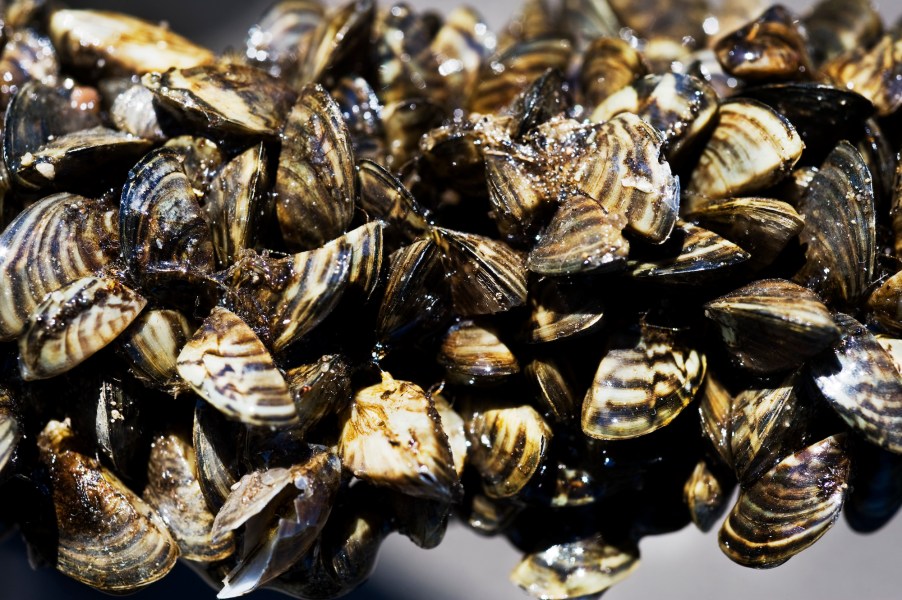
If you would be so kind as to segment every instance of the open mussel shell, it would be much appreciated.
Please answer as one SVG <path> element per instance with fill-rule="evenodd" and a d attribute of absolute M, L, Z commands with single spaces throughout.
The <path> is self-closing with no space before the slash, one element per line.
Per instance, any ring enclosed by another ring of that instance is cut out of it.
<path fill-rule="evenodd" d="M 630 245 L 621 233 L 628 222 L 626 217 L 618 212 L 610 213 L 594 199 L 579 193 L 575 193 L 565 197 L 553 218 L 532 248 L 527 259 L 527 266 L 530 271 L 543 275 L 559 276 L 616 269 L 624 266 Z"/>
<path fill-rule="evenodd" d="M 340 484 L 341 464 L 337 456 L 323 447 L 312 447 L 308 457 L 301 457 L 303 461 L 288 468 L 277 467 L 249 473 L 238 482 L 217 515 L 212 528 L 213 540 L 220 540 L 229 533 L 244 525 L 244 536 L 239 563 L 226 577 L 218 598 L 233 598 L 249 593 L 286 572 L 312 547 L 329 517 Z"/>
<path fill-rule="evenodd" d="M 374 484 L 386 486 L 415 497 L 437 500 L 452 500 L 460 494 L 460 484 L 455 469 L 448 438 L 432 398 L 418 386 L 410 382 L 394 380 L 388 373 L 383 372 L 381 383 L 357 391 L 350 407 L 342 416 L 342 430 L 339 445 L 343 465 L 357 477 Z"/>
<path fill-rule="evenodd" d="M 288 117 L 282 133 L 282 147 L 275 184 L 275 191 L 277 195 L 276 211 L 283 238 L 290 248 L 303 249 L 315 248 L 342 234 L 350 224 L 354 214 L 355 186 L 353 155 L 350 137 L 338 106 L 325 89 L 318 85 L 311 84 L 304 87 Z"/>
<path fill-rule="evenodd" d="M 737 502 L 721 529 L 719 536 L 721 549 L 730 559 L 742 565 L 758 568 L 769 568 L 778 566 L 814 543 L 828 531 L 838 517 L 848 490 L 850 461 L 844 447 L 844 435 L 834 435 L 785 458 L 749 487 L 741 491 Z"/>
<path fill-rule="evenodd" d="M 902 104 L 902 42 L 890 35 L 885 35 L 871 48 L 855 48 L 831 60 L 822 66 L 824 72 L 837 86 L 854 91 L 869 99 L 873 104 L 879 116 L 887 116 L 893 114 Z"/>
<path fill-rule="evenodd" d="M 163 72 L 171 68 L 187 68 L 211 62 L 215 56 L 206 49 L 198 46 L 161 25 L 157 25 L 120 13 L 90 10 L 57 10 L 52 14 L 49 25 L 50 35 L 64 62 L 79 68 L 101 70 L 113 74 L 138 74 L 153 71 Z"/>
<path fill-rule="evenodd" d="M 468 459 L 482 477 L 484 493 L 490 498 L 508 498 L 516 495 L 526 486 L 543 464 L 554 432 L 538 412 L 532 406 L 488 402 L 483 399 L 476 399 L 464 411 L 467 436 L 470 443 Z"/>
<path fill-rule="evenodd" d="M 251 328 L 233 312 L 221 307 L 215 307 L 199 329 L 183 348 L 178 357 L 177 368 L 180 375 L 194 391 L 227 416 L 248 424 L 274 427 L 296 425 L 298 417 L 287 383 L 264 345 Z"/>
<path fill-rule="evenodd" d="M 788 174 L 801 156 L 804 145 L 798 133 L 788 120 L 768 106 L 749 99 L 728 100 L 720 105 L 718 122 L 693 171 L 686 192 L 690 196 L 712 199 L 743 195 L 759 191 L 777 183 Z"/>
<path fill-rule="evenodd" d="M 159 102 L 177 114 L 205 129 L 211 130 L 220 136 L 234 135 L 274 137 L 278 135 L 294 99 L 294 93 L 280 81 L 267 73 L 254 67 L 239 64 L 222 62 L 200 66 L 146 74 L 142 79 L 142 84 L 154 93 Z"/>
<path fill-rule="evenodd" d="M 16 179 L 33 188 L 65 189 L 69 185 L 77 184 L 79 179 L 90 175 L 93 170 L 114 170 L 116 165 L 129 165 L 151 147 L 151 142 L 128 134 L 104 127 L 95 127 L 59 136 L 41 146 L 34 151 L 21 157 L 17 164 Z"/>
<path fill-rule="evenodd" d="M 124 593 L 137 590 L 165 576 L 174 565 L 178 556 L 178 547 L 158 514 L 96 460 L 73 449 L 73 435 L 67 423 L 51 420 L 38 438 L 41 460 L 49 472 L 56 515 L 58 538 L 56 568 L 73 579 L 107 592 Z"/>
<path fill-rule="evenodd" d="M 672 331 L 655 327 L 646 327 L 640 338 L 623 339 L 623 344 L 609 350 L 600 361 L 594 380 L 583 401 L 581 422 L 583 432 L 592 438 L 610 440 L 627 439 L 645 435 L 667 425 L 693 400 L 703 381 L 706 368 L 705 355 L 680 343 Z"/>
<path fill-rule="evenodd" d="M 819 65 L 830 59 L 856 48 L 870 48 L 879 40 L 883 30 L 882 19 L 874 3 L 869 0 L 821 0 L 802 21 L 808 35 L 812 53 L 812 59 Z"/>
<path fill-rule="evenodd" d="M 786 246 L 802 229 L 805 223 L 803 219 L 791 205 L 783 201 L 766 198 L 750 197 L 746 198 L 729 198 L 714 200 L 706 203 L 694 212 L 687 215 L 687 218 L 733 242 L 752 255 L 747 264 L 750 268 L 757 269 L 771 264 Z"/>
<path fill-rule="evenodd" d="M 633 243 L 633 251 L 627 262 L 627 271 L 633 278 L 668 284 L 703 284 L 724 275 L 749 260 L 751 255 L 739 246 L 715 233 L 699 226 L 680 220 L 676 224 L 668 240 L 660 246 L 644 247 Z"/>
<path fill-rule="evenodd" d="M 0 473 L 2 473 L 4 468 L 8 463 L 14 452 L 23 432 L 19 417 L 17 415 L 15 403 L 8 389 L 0 385 Z"/>
<path fill-rule="evenodd" d="M 792 369 L 830 345 L 839 336 L 839 330 L 827 308 L 814 292 L 788 281 L 779 279 L 765 279 L 750 284 L 705 304 L 705 315 L 719 324 L 724 342 L 737 366 L 756 373 L 770 373 Z"/>
<path fill-rule="evenodd" d="M 351 262 L 351 247 L 340 242 L 277 260 L 246 251 L 228 273 L 235 294 L 234 303 L 237 311 L 250 323 L 261 322 L 274 351 L 279 352 L 307 334 L 329 315 L 340 299 L 348 281 L 348 273 Z"/>
<path fill-rule="evenodd" d="M 805 36 L 794 16 L 784 6 L 776 5 L 769 8 L 755 20 L 735 31 L 721 38 L 714 47 L 719 61 L 727 73 L 748 81 L 759 80 L 774 81 L 808 77 L 811 67 L 807 53 Z"/>
<path fill-rule="evenodd" d="M 665 140 L 664 149 L 668 158 L 677 157 L 684 148 L 690 147 L 699 136 L 708 129 L 717 113 L 718 104 L 716 91 L 708 83 L 691 75 L 673 73 L 646 75 L 612 95 L 594 109 L 590 119 L 602 123 L 624 112 L 634 113 L 646 121 L 662 134 Z"/>
<path fill-rule="evenodd" d="M 626 215 L 630 230 L 653 244 L 659 244 L 667 239 L 676 223 L 680 203 L 679 180 L 673 176 L 669 163 L 662 156 L 663 136 L 659 131 L 635 114 L 623 112 L 599 126 L 593 143 L 588 146 L 589 151 L 577 160 L 566 163 L 563 168 L 575 189 L 595 199 L 610 213 Z"/>
<path fill-rule="evenodd" d="M 550 342 L 592 332 L 598 329 L 603 322 L 604 312 L 604 300 L 600 295 L 585 287 L 561 278 L 545 278 L 530 287 L 528 303 L 530 310 L 529 320 L 523 333 L 526 341 L 533 343 Z"/>
<path fill-rule="evenodd" d="M 351 400 L 352 396 L 350 376 L 351 366 L 346 358 L 340 355 L 323 355 L 319 360 L 293 368 L 286 373 L 286 378 L 298 412 L 299 427 L 303 430 L 309 429 L 326 417 L 343 411 Z"/>
<path fill-rule="evenodd" d="M 159 435 L 152 441 L 147 473 L 147 484 L 142 495 L 145 501 L 155 509 L 170 531 L 179 548 L 181 559 L 210 563 L 225 559 L 234 552 L 234 537 L 230 533 L 214 540 L 211 532 L 214 518 L 207 505 L 197 478 L 195 451 L 189 441 L 177 434 Z"/>
<path fill-rule="evenodd" d="M 81 363 L 111 342 L 128 327 L 145 306 L 147 302 L 141 295 L 115 280 L 91 277 L 76 280 L 47 295 L 42 303 L 37 306 L 30 319 L 30 325 L 19 341 L 20 358 L 19 363 L 22 376 L 26 381 L 53 377 L 69 370 Z"/>
<path fill-rule="evenodd" d="M 184 382 L 179 378 L 176 366 L 178 354 L 195 330 L 184 315 L 179 311 L 168 309 L 149 309 L 142 312 L 131 325 L 119 338 L 119 348 L 130 364 L 132 374 L 148 386 L 167 391 L 179 391 L 184 388 Z"/>
<path fill-rule="evenodd" d="M 443 251 L 442 257 L 451 287 L 451 293 L 455 310 L 463 316 L 499 313 L 524 304 L 527 298 L 525 261 L 523 256 L 502 242 L 483 236 L 440 228 L 433 229 L 436 245 Z"/>
<path fill-rule="evenodd" d="M 579 74 L 580 87 L 585 103 L 589 107 L 595 107 L 612 95 L 631 84 L 638 78 L 647 74 L 647 68 L 640 53 L 627 42 L 617 37 L 602 36 L 594 39 L 585 50 Z"/>
<path fill-rule="evenodd" d="M 897 333 L 902 333 L 902 271 L 890 277 L 869 296 L 867 304 L 877 322 L 886 330 Z"/>
<path fill-rule="evenodd" d="M 266 217 L 268 212 L 265 201 L 268 197 L 269 180 L 267 168 L 267 155 L 263 143 L 250 148 L 227 163 L 211 182 L 209 190 L 205 197 L 205 206 L 212 228 L 212 239 L 219 265 L 228 265 L 235 261 L 241 251 L 254 246 L 256 230 L 261 217 Z"/>
<path fill-rule="evenodd" d="M 799 210 L 806 223 L 799 236 L 801 242 L 806 245 L 806 263 L 793 279 L 813 290 L 826 300 L 841 305 L 851 305 L 857 301 L 869 285 L 874 272 L 876 245 L 875 218 L 875 203 L 871 174 L 858 151 L 844 140 L 831 153 L 809 184 L 800 202 Z"/>
<path fill-rule="evenodd" d="M 465 320 L 456 324 L 449 329 L 442 341 L 437 360 L 444 367 L 450 382 L 468 384 L 487 384 L 496 383 L 520 371 L 520 366 L 515 356 L 499 337 L 499 333 L 493 328 L 471 320 Z"/>
<path fill-rule="evenodd" d="M 94 275 L 115 258 L 118 253 L 118 230 L 115 208 L 98 201 L 67 193 L 61 193 L 42 199 L 20 213 L 7 227 L 0 236 L 0 246 L 6 250 L 0 257 L 0 284 L 5 291 L 0 300 L 0 339 L 10 340 L 22 334 L 27 326 L 27 320 L 47 294 L 82 277 Z M 62 254 L 53 248 L 65 250 Z"/>
<path fill-rule="evenodd" d="M 739 481 L 745 483 L 757 481 L 763 474 L 795 449 L 804 445 L 810 424 L 813 420 L 813 409 L 800 389 L 799 375 L 797 371 L 775 385 L 759 385 L 743 391 L 734 398 L 730 418 L 730 438 L 732 465 Z"/>
<path fill-rule="evenodd" d="M 727 508 L 732 486 L 725 478 L 715 473 L 703 458 L 698 463 L 683 487 L 683 498 L 693 522 L 700 531 L 705 532 L 710 530 L 723 514 Z"/>
<path fill-rule="evenodd" d="M 849 425 L 872 443 L 893 452 L 902 453 L 902 377 L 893 362 L 893 358 L 864 326 L 848 315 L 837 313 L 833 318 L 841 333 L 838 340 L 829 350 L 810 362 L 810 371 L 816 385 L 826 400 Z"/>
<path fill-rule="evenodd" d="M 206 216 L 197 201 L 188 178 L 175 151 L 164 147 L 148 153 L 131 171 L 122 191 L 119 218 L 119 227 L 121 238 L 121 255 L 132 277 L 139 281 L 154 282 L 163 277 L 180 278 L 188 275 L 210 273 L 213 268 L 213 254 L 212 237 Z"/>
<path fill-rule="evenodd" d="M 634 547 L 621 547 L 607 543 L 599 534 L 592 537 L 554 545 L 543 551 L 527 555 L 510 574 L 510 580 L 533 597 L 544 599 L 566 599 L 586 597 L 593 597 L 626 578 L 639 566 L 639 550 Z"/>

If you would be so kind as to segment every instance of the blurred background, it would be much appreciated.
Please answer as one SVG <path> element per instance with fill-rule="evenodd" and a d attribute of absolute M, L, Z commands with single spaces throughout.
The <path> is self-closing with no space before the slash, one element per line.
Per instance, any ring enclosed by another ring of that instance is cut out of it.
<path fill-rule="evenodd" d="M 902 598 L 902 518 L 897 518 L 876 534 L 863 535 L 852 532 L 842 519 L 820 542 L 775 570 L 755 571 L 737 566 L 722 555 L 718 547 L 716 531 L 703 534 L 691 526 L 672 534 L 643 539 L 640 545 L 642 561 L 634 575 L 605 593 L 606 600 L 643 600 L 665 598 L 676 600 L 727 598 L 731 600 L 827 600 L 853 598 L 860 600 L 888 600 Z M 508 573 L 519 562 L 519 554 L 503 539 L 483 538 L 453 522 L 441 546 L 425 552 L 397 534 L 385 542 L 377 569 L 369 582 L 346 598 L 350 600 L 402 600 L 521 599 L 527 597 L 507 580 Z M 167 21 L 172 29 L 216 50 L 244 46 L 246 32 L 273 0 L 69 0 L 72 7 L 99 8 L 126 12 L 155 21 Z M 98 600 L 109 597 L 59 575 L 52 569 L 30 570 L 22 541 L 15 535 L 0 543 L 0 600 Z M 179 565 L 167 578 L 132 596 L 137 600 L 157 600 L 187 597 L 197 600 L 215 599 L 215 592 L 186 567 Z M 519 3 L 506 1 L 474 3 L 497 31 Z M 890 24 L 902 15 L 902 0 L 879 0 L 875 2 Z M 410 6 L 445 11 L 455 4 L 446 0 L 408 0 Z M 792 0 L 783 3 L 798 12 L 813 3 L 806 0 Z M 257 592 L 250 597 L 269 600 L 285 597 L 271 592 Z"/>

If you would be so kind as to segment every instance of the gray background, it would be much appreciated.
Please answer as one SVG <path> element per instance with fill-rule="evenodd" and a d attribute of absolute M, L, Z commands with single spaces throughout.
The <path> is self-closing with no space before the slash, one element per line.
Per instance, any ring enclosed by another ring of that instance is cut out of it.
<path fill-rule="evenodd" d="M 839 599 L 886 600 L 902 598 L 902 519 L 897 518 L 881 531 L 867 536 L 853 533 L 842 520 L 814 546 L 775 570 L 757 571 L 735 566 L 718 550 L 716 532 L 703 534 L 690 526 L 674 534 L 644 539 L 641 544 L 642 563 L 634 575 L 605 594 L 606 600 L 703 599 L 757 600 L 762 598 L 828 600 Z M 439 548 L 425 552 L 400 536 L 391 536 L 385 544 L 375 574 L 365 586 L 347 598 L 354 600 L 403 600 L 520 599 L 526 597 L 507 581 L 507 574 L 518 562 L 518 554 L 502 539 L 484 539 L 453 523 Z M 70 1 L 73 6 L 103 7 L 170 22 L 171 28 L 215 49 L 243 46 L 245 33 L 271 0 L 155 0 Z M 0 545 L 0 600 L 67 598 L 83 600 L 107 598 L 46 569 L 31 573 L 21 543 L 15 536 Z M 169 577 L 132 597 L 142 600 L 187 597 L 199 600 L 215 599 L 215 593 L 181 565 Z M 474 3 L 494 27 L 500 27 L 516 2 Z M 902 0 L 876 2 L 891 21 L 902 15 Z M 453 4 L 434 0 L 410 1 L 413 6 L 443 10 Z M 785 4 L 798 10 L 811 4 L 805 1 L 792 1 Z M 253 596 L 262 600 L 283 597 L 263 591 Z"/>

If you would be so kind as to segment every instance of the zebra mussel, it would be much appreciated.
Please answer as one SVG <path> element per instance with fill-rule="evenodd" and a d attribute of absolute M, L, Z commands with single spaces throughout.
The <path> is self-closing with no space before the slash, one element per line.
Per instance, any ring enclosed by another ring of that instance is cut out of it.
<path fill-rule="evenodd" d="M 14 0 L 3 11 L 0 104 L 5 107 L 0 182 L 0 520 L 19 529 L 35 559 L 105 593 L 130 593 L 163 578 L 179 558 L 207 577 L 225 599 L 268 587 L 301 598 L 339 598 L 367 580 L 384 538 L 397 532 L 424 549 L 439 545 L 451 517 L 481 533 L 506 536 L 524 556 L 509 578 L 539 599 L 597 596 L 638 568 L 640 538 L 695 524 L 703 532 L 719 526 L 719 545 L 729 560 L 759 569 L 780 565 L 823 537 L 843 511 L 853 529 L 873 532 L 902 507 L 902 74 L 902 27 L 885 27 L 868 1 L 823 0 L 802 16 L 776 4 L 752 14 L 699 1 L 529 0 L 505 28 L 493 34 L 476 10 L 461 7 L 443 15 L 359 0 L 332 9 L 318 0 L 279 0 L 250 28 L 244 51 L 218 54 L 160 26 L 125 15 Z"/>

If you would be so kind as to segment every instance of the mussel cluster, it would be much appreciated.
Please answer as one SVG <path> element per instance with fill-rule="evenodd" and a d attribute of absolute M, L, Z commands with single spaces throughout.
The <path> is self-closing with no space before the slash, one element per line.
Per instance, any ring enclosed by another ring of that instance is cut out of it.
<path fill-rule="evenodd" d="M 397 531 L 425 549 L 439 544 L 452 513 L 482 534 L 503 534 L 526 555 L 510 578 L 537 598 L 572 598 L 598 594 L 636 569 L 640 537 L 694 524 L 707 531 L 720 521 L 737 486 L 738 497 L 719 529 L 720 548 L 732 561 L 752 567 L 775 567 L 818 540 L 844 511 L 853 529 L 870 532 L 890 520 L 902 502 L 902 25 L 886 29 L 868 0 L 824 0 L 800 18 L 781 6 L 708 6 L 707 0 L 530 0 L 498 36 L 468 7 L 443 15 L 360 0 L 331 10 L 316 0 L 280 0 L 250 29 L 245 49 L 217 55 L 162 27 L 118 13 L 66 9 L 41 0 L 15 0 L 3 12 L 0 101 L 4 109 L 0 257 L 0 489 L 0 527 L 23 534 L 32 558 L 101 591 L 130 592 L 162 578 L 180 557 L 209 579 L 226 599 L 268 586 L 303 599 L 335 598 L 367 579 L 383 538 Z"/>

